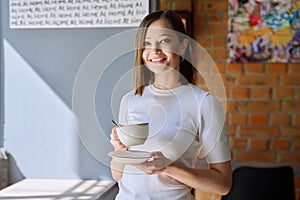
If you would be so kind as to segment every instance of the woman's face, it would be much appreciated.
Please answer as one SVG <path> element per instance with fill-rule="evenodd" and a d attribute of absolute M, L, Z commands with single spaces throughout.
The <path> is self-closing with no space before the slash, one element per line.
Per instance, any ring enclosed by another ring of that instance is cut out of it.
<path fill-rule="evenodd" d="M 170 69 L 174 69 L 179 70 L 180 62 L 180 55 L 184 53 L 185 49 L 185 45 L 180 43 L 177 33 L 173 31 L 171 25 L 164 20 L 160 19 L 151 23 L 147 30 L 144 43 L 144 47 L 142 57 L 144 62 L 149 70 L 155 73 L 160 73 L 169 71 Z"/>

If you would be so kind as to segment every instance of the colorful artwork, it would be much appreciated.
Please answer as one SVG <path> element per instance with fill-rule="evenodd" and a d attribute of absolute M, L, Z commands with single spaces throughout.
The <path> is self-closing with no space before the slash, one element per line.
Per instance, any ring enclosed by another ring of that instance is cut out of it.
<path fill-rule="evenodd" d="M 229 29 L 228 38 L 229 62 L 300 62 L 300 0 L 229 0 Z"/>

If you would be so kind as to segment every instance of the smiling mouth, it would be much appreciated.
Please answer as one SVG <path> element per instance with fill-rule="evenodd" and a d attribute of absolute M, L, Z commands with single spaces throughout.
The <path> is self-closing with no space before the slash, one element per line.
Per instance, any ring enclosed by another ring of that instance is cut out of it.
<path fill-rule="evenodd" d="M 154 59 L 150 59 L 151 64 L 152 63 L 159 64 L 166 60 L 166 58 L 152 58 Z"/>

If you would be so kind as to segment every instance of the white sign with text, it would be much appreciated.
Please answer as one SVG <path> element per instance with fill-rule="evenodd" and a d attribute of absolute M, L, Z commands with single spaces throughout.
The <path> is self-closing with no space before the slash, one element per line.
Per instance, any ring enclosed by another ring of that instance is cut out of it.
<path fill-rule="evenodd" d="M 137 27 L 141 21 L 149 12 L 149 0 L 10 0 L 10 28 L 15 29 L 53 28 L 88 28 L 111 27 Z"/>

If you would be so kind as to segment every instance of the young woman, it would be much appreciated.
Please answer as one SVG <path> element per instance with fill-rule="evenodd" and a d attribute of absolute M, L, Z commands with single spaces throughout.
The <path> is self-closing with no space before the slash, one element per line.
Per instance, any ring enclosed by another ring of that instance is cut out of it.
<path fill-rule="evenodd" d="M 116 199 L 121 200 L 136 199 L 140 200 L 157 199 L 188 200 L 193 199 L 190 188 L 196 188 L 203 191 L 224 194 L 229 192 L 231 184 L 231 170 L 230 155 L 224 122 L 224 114 L 216 99 L 208 93 L 193 85 L 193 66 L 188 62 L 190 58 L 189 43 L 181 18 L 172 11 L 157 11 L 146 16 L 141 23 L 136 36 L 135 82 L 136 86 L 135 91 L 130 92 L 124 96 L 121 102 L 119 114 L 119 124 L 131 124 L 149 122 L 149 139 L 142 145 L 127 147 L 121 143 L 114 127 L 111 134 L 111 143 L 116 150 L 139 150 L 151 152 L 152 157 L 149 161 L 139 164 L 121 164 L 112 159 L 111 166 L 112 175 L 119 185 L 119 192 Z M 208 168 L 200 168 L 195 166 L 196 162 L 200 157 L 207 162 Z"/>

